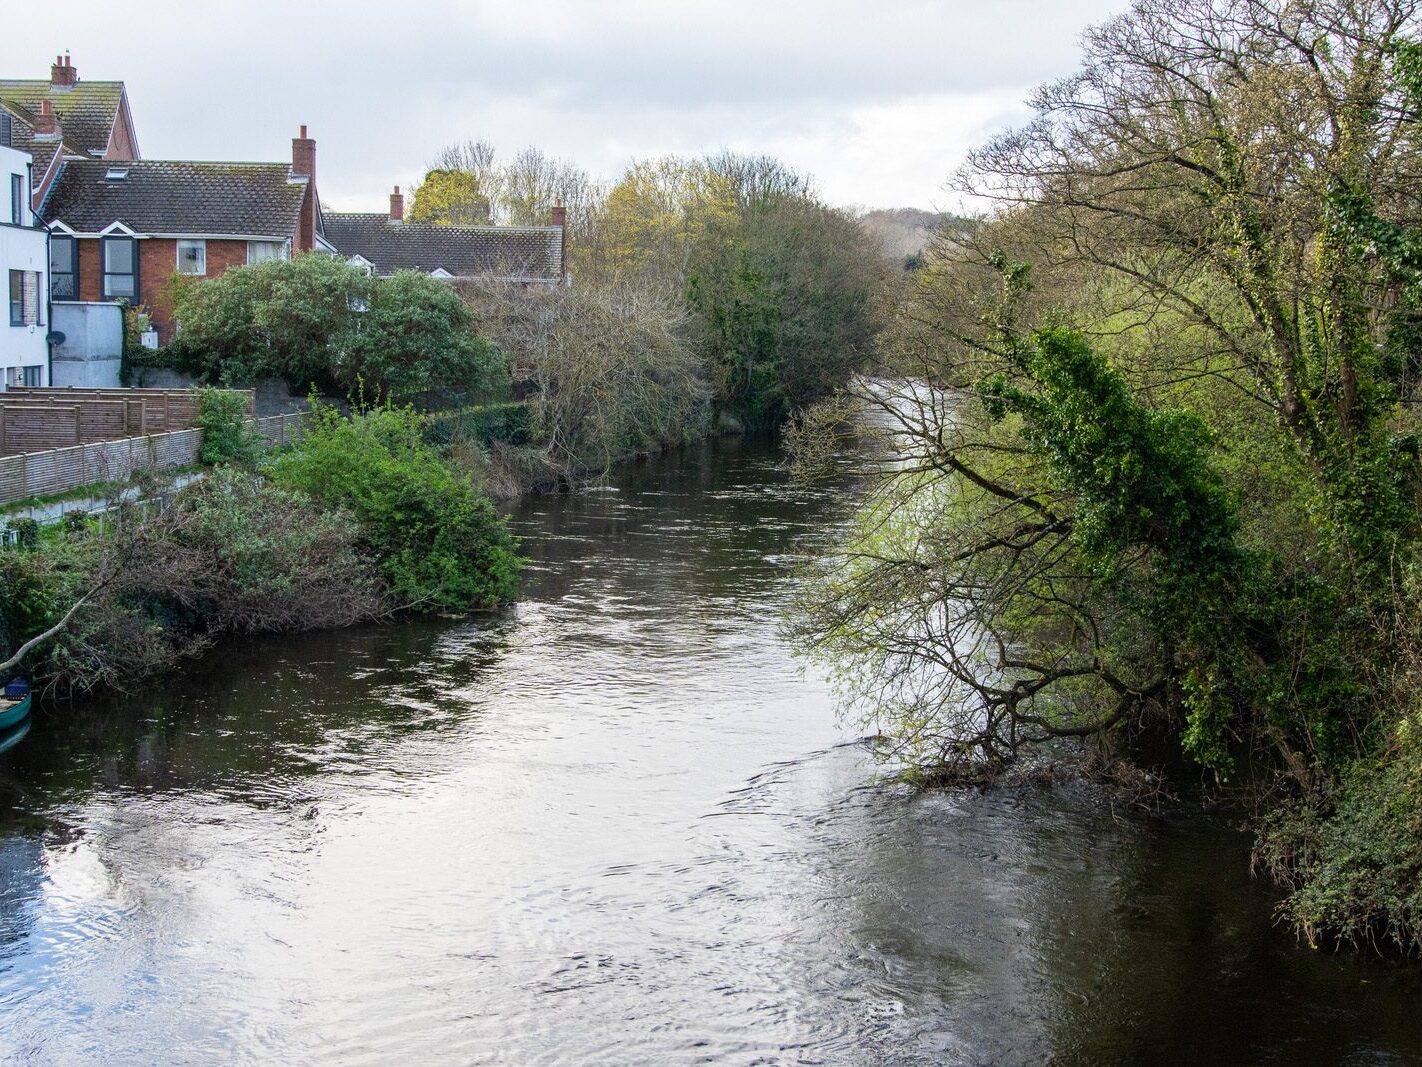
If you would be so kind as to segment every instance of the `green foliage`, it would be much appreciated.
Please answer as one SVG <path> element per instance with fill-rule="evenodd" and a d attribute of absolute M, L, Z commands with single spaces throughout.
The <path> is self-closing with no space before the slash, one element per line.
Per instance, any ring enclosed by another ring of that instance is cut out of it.
<path fill-rule="evenodd" d="M 14 533 L 16 542 L 21 548 L 35 548 L 39 542 L 39 523 L 35 519 L 27 517 L 21 517 L 9 520 L 6 524 L 6 528 Z"/>
<path fill-rule="evenodd" d="M 1153 409 L 1137 401 L 1120 375 L 1075 331 L 1059 327 L 1036 331 L 1028 341 L 1013 343 L 1013 354 L 1020 370 L 1037 388 L 1029 390 L 1011 384 L 1000 374 L 979 386 L 990 416 L 999 420 L 1010 412 L 1023 419 L 1022 437 L 1047 456 L 1060 479 L 1061 491 L 1075 497 L 1074 534 L 1077 544 L 1099 566 L 1109 568 L 1120 553 L 1139 545 L 1158 553 L 1161 565 L 1181 575 L 1216 578 L 1236 566 L 1234 509 L 1222 480 L 1209 464 L 1210 432 L 1199 418 L 1185 411 Z"/>
<path fill-rule="evenodd" d="M 1185 411 L 1151 409 L 1133 396 L 1125 380 L 1076 331 L 1058 327 L 1035 331 L 1028 340 L 1007 339 L 1012 361 L 1030 386 L 1012 384 L 1000 373 L 979 386 L 989 417 L 1000 420 L 1010 413 L 1020 419 L 1022 440 L 1046 459 L 1057 480 L 1058 491 L 1071 501 L 1072 541 L 1094 578 L 1141 615 L 1160 640 L 1176 644 L 1178 661 L 1168 668 L 1181 675 L 1188 716 L 1182 739 L 1185 749 L 1204 765 L 1225 773 L 1233 768 L 1229 747 L 1233 714 L 1221 665 L 1248 662 L 1235 643 L 1238 633 L 1234 596 L 1248 562 L 1235 543 L 1238 526 L 1233 500 L 1209 458 L 1211 435 L 1201 420 Z"/>
<path fill-rule="evenodd" d="M 530 443 L 530 405 L 522 400 L 474 407 L 428 415 L 425 424 L 425 439 L 432 444 L 443 446 L 459 441 L 473 441 L 486 445 L 497 442 L 514 446 L 522 446 Z"/>
<path fill-rule="evenodd" d="M 427 611 L 491 608 L 514 599 L 520 562 L 516 540 L 483 492 L 447 466 L 423 439 L 421 420 L 412 410 L 386 406 L 346 416 L 331 408 L 316 408 L 309 431 L 296 448 L 273 459 L 269 474 L 276 483 L 303 490 L 329 507 L 344 508 L 358 517 L 392 594 L 399 602 Z"/>
<path fill-rule="evenodd" d="M 43 631 L 57 618 L 64 590 L 54 571 L 53 560 L 44 553 L 0 551 L 0 659 L 6 659 L 16 648 L 35 634 Z"/>
<path fill-rule="evenodd" d="M 707 239 L 697 248 L 685 289 L 694 316 L 693 331 L 717 389 L 718 402 L 752 425 L 776 425 L 792 412 L 829 394 L 867 364 L 877 324 L 873 301 L 883 266 L 879 253 L 859 223 L 802 193 L 779 190 L 747 202 L 740 197 L 733 218 L 710 225 Z"/>
<path fill-rule="evenodd" d="M 198 405 L 197 426 L 202 432 L 202 442 L 198 457 L 199 463 L 208 466 L 226 463 L 252 467 L 259 457 L 262 446 L 262 437 L 248 420 L 247 395 L 237 391 L 209 388 L 197 390 Z"/>
<path fill-rule="evenodd" d="M 378 396 L 405 397 L 436 392 L 445 400 L 464 401 L 507 395 L 509 384 L 507 365 L 502 353 L 489 341 L 477 336 L 475 317 L 453 289 L 419 272 L 407 271 L 373 282 L 367 308 L 351 322 L 352 335 L 337 339 L 336 379 L 348 388 L 360 381 Z"/>
<path fill-rule="evenodd" d="M 481 181 L 480 175 L 461 169 L 433 168 L 426 173 L 422 182 L 414 191 L 413 198 L 407 217 L 411 223 L 432 223 L 461 226 L 488 225 L 491 220 L 491 188 L 485 188 L 487 181 Z"/>
<path fill-rule="evenodd" d="M 187 280 L 173 289 L 174 313 L 180 329 L 167 351 L 177 364 L 221 384 L 248 383 L 268 375 L 283 378 L 295 388 L 306 389 L 313 384 L 324 389 L 340 388 L 335 360 L 345 338 L 353 331 L 356 308 L 368 304 L 374 282 L 361 271 L 329 256 L 305 255 L 289 260 L 275 260 L 229 270 L 217 278 L 203 281 Z"/>
<path fill-rule="evenodd" d="M 175 316 L 181 327 L 167 353 L 177 365 L 222 384 L 248 383 L 266 376 L 279 376 L 295 388 L 344 393 L 363 387 L 381 396 L 405 397 L 432 390 L 466 399 L 495 395 L 505 388 L 506 375 L 501 354 L 474 333 L 476 324 L 459 298 L 440 282 L 416 271 L 381 280 L 334 258 L 311 254 L 236 268 L 206 282 L 181 284 L 174 290 Z"/>
<path fill-rule="evenodd" d="M 575 272 L 607 287 L 631 280 L 682 300 L 690 313 L 689 337 L 715 391 L 715 404 L 751 425 L 769 426 L 842 385 L 868 362 L 878 324 L 874 297 L 889 270 L 877 243 L 855 217 L 821 203 L 806 180 L 774 159 L 726 154 L 704 159 L 667 158 L 635 162 L 608 194 L 582 247 L 574 244 Z"/>
<path fill-rule="evenodd" d="M 1026 746 L 1070 735 L 1155 754 L 1166 738 L 1221 776 L 1244 761 L 1263 807 L 1285 805 L 1265 829 L 1260 855 L 1293 892 L 1283 912 L 1305 931 L 1418 948 L 1422 799 L 1417 710 L 1422 704 L 1422 635 L 1413 574 L 1421 557 L 1422 238 L 1413 204 L 1422 100 L 1422 45 L 1394 8 L 1337 1 L 1250 6 L 1257 19 L 1222 4 L 1142 0 L 1084 37 L 1082 69 L 1035 94 L 1036 120 L 972 152 L 962 191 L 997 200 L 1003 210 L 969 232 L 943 234 L 913 277 L 887 353 L 908 387 L 876 384 L 901 462 L 806 609 L 806 647 L 848 656 L 835 666 L 888 706 L 894 741 L 921 764 L 1008 760 Z M 765 272 L 746 272 L 758 300 Z M 994 303 L 1005 273 L 1009 300 Z"/>
<path fill-rule="evenodd" d="M 1380 756 L 1354 762 L 1343 771 L 1332 794 L 1322 803 L 1309 799 L 1293 800 L 1270 814 L 1263 824 L 1255 862 L 1294 890 L 1280 905 L 1280 915 L 1315 942 L 1327 935 L 1357 945 L 1389 946 L 1410 953 L 1422 952 L 1422 717 L 1414 713 L 1400 721 L 1390 746 Z"/>

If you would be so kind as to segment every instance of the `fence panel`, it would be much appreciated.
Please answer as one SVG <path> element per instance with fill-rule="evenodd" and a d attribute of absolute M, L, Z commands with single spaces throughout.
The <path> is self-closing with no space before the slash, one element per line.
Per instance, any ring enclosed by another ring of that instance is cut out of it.
<path fill-rule="evenodd" d="M 57 494 L 92 483 L 125 481 L 141 468 L 172 469 L 196 464 L 201 447 L 202 431 L 194 428 L 50 449 L 0 457 L 0 504 L 37 496 Z M 257 431 L 271 444 L 285 444 L 299 437 L 305 425 L 307 414 L 298 412 L 252 420 Z"/>

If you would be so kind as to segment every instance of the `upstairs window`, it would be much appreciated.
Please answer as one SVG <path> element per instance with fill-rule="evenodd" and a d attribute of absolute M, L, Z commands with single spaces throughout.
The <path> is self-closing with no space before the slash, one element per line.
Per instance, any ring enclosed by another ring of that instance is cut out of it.
<path fill-rule="evenodd" d="M 51 235 L 49 261 L 51 284 L 51 298 L 56 299 L 78 299 L 77 257 L 77 246 L 74 238 L 64 235 Z"/>
<path fill-rule="evenodd" d="M 248 265 L 275 260 L 289 258 L 289 247 L 287 242 L 281 241 L 247 241 L 247 261 Z"/>
<path fill-rule="evenodd" d="M 107 237 L 102 239 L 102 295 L 104 299 L 124 299 L 135 302 L 138 292 L 137 263 L 137 243 L 135 239 L 126 237 Z"/>
<path fill-rule="evenodd" d="M 10 178 L 11 194 L 11 222 L 16 225 L 24 225 L 24 177 L 19 174 L 12 174 Z"/>
<path fill-rule="evenodd" d="M 41 274 L 37 272 L 10 270 L 9 278 L 10 326 L 35 326 L 41 324 L 40 306 Z"/>
<path fill-rule="evenodd" d="M 177 240 L 177 272 L 182 275 L 201 276 L 206 275 L 206 245 L 204 240 Z"/>

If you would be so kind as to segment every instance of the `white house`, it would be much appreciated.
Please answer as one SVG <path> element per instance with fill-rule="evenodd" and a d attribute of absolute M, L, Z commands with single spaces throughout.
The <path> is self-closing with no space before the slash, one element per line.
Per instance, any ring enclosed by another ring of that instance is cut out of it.
<path fill-rule="evenodd" d="M 10 147 L 8 137 L 0 139 L 0 229 L 0 283 L 5 284 L 5 317 L 0 320 L 0 392 L 14 385 L 48 386 L 48 291 L 46 281 L 48 266 L 47 232 L 37 225 L 31 206 L 32 159 L 29 154 Z M 0 123 L 0 134 L 6 132 Z"/>

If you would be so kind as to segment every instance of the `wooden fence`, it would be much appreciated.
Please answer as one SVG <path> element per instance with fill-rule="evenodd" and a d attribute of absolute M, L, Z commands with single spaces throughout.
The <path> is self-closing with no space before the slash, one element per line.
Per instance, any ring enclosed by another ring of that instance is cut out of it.
<path fill-rule="evenodd" d="M 125 481 L 141 469 L 172 469 L 190 465 L 197 461 L 202 434 L 197 428 L 132 437 L 0 457 L 0 504 L 41 496 L 60 494 L 84 485 Z M 269 443 L 283 444 L 298 437 L 305 425 L 306 413 L 299 412 L 253 420 L 255 427 Z"/>
<path fill-rule="evenodd" d="M 100 389 L 13 387 L 0 394 L 0 456 L 37 452 L 97 442 L 168 433 L 193 428 L 198 416 L 198 399 L 194 390 L 146 389 Z M 255 393 L 244 390 L 249 413 L 255 414 Z"/>

